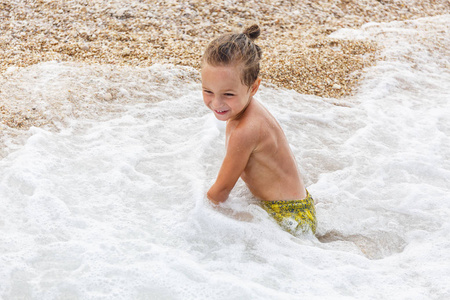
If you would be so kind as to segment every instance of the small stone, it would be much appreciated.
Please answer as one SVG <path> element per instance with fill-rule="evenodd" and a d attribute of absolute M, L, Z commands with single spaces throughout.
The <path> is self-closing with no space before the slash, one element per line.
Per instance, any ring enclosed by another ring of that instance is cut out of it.
<path fill-rule="evenodd" d="M 121 8 L 123 9 L 118 9 L 120 10 L 116 11 L 116 16 L 120 18 L 123 17 L 124 17 L 125 14 L 127 10 L 126 8 Z"/>
<path fill-rule="evenodd" d="M 342 89 L 341 85 L 337 84 L 334 84 L 332 87 L 333 89 L 338 90 Z"/>
<path fill-rule="evenodd" d="M 131 54 L 131 50 L 128 48 L 124 48 L 122 52 L 122 55 L 127 56 Z"/>
<path fill-rule="evenodd" d="M 107 93 L 103 94 L 103 99 L 106 101 L 110 101 L 114 98 L 113 97 L 111 93 Z"/>

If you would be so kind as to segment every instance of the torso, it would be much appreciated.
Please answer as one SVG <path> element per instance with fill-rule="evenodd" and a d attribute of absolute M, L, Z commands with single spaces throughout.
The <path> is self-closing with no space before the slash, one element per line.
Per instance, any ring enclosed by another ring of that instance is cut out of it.
<path fill-rule="evenodd" d="M 230 134 L 236 127 L 245 128 L 245 130 L 251 130 L 253 134 L 258 137 L 256 145 L 241 176 L 242 180 L 246 183 L 252 194 L 261 200 L 269 201 L 286 200 L 297 200 L 306 198 L 306 191 L 297 167 L 296 161 L 290 148 L 284 133 L 277 121 L 260 103 L 253 99 L 240 119 L 227 122 L 227 141 Z"/>

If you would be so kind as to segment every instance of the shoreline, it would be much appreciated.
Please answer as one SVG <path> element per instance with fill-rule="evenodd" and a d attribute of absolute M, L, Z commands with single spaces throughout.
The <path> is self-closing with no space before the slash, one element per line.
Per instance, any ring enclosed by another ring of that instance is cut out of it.
<path fill-rule="evenodd" d="M 386 22 L 398 20 L 405 20 L 450 13 L 450 3 L 446 1 L 417 1 L 409 4 L 399 0 L 332 1 L 233 1 L 226 5 L 212 1 L 160 1 L 156 3 L 149 1 L 142 2 L 137 0 L 88 2 L 83 0 L 65 1 L 37 1 L 31 4 L 23 0 L 13 1 L 0 1 L 0 77 L 10 67 L 27 67 L 44 61 L 81 62 L 91 64 L 109 64 L 121 66 L 147 67 L 157 63 L 165 63 L 198 68 L 203 50 L 212 38 L 225 32 L 241 32 L 246 25 L 258 23 L 263 31 L 256 43 L 264 50 L 260 76 L 266 83 L 294 90 L 300 93 L 329 98 L 340 98 L 352 95 L 364 70 L 381 58 L 377 56 L 380 47 L 371 41 L 335 40 L 327 36 L 340 28 L 357 28 L 369 22 Z M 0 123 L 12 128 L 27 129 L 31 126 L 40 126 L 27 119 L 27 113 L 0 96 Z"/>

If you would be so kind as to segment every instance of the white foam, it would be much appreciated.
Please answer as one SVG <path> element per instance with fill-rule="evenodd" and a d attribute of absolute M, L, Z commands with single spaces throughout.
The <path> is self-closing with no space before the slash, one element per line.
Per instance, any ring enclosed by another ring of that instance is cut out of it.
<path fill-rule="evenodd" d="M 257 96 L 280 121 L 299 163 L 309 190 L 317 202 L 318 236 L 295 237 L 285 232 L 260 208 L 243 183 L 239 182 L 230 199 L 220 210 L 213 209 L 203 196 L 215 178 L 224 154 L 224 124 L 215 120 L 202 102 L 197 72 L 193 69 L 159 65 L 144 69 L 58 63 L 46 63 L 11 71 L 1 82 L 2 95 L 21 105 L 33 105 L 46 112 L 45 117 L 54 121 L 54 126 L 31 129 L 18 139 L 11 131 L 3 132 L 3 157 L 0 161 L 0 293 L 3 299 L 104 299 L 345 299 L 445 299 L 449 297 L 450 227 L 450 112 L 450 87 L 448 15 L 412 21 L 367 25 L 357 32 L 337 32 L 334 37 L 349 38 L 356 36 L 374 39 L 383 46 L 386 59 L 369 69 L 356 96 L 340 101 L 342 105 L 332 105 L 335 101 L 262 86 Z"/>

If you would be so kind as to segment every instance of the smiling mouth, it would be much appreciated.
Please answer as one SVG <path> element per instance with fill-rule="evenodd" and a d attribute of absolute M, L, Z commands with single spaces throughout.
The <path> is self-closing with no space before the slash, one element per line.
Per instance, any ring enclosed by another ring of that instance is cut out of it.
<path fill-rule="evenodd" d="M 214 111 L 218 114 L 224 114 L 229 110 L 216 110 Z"/>

